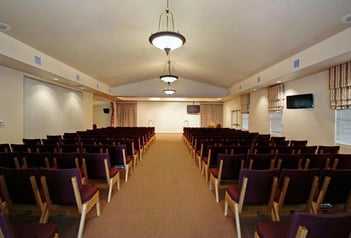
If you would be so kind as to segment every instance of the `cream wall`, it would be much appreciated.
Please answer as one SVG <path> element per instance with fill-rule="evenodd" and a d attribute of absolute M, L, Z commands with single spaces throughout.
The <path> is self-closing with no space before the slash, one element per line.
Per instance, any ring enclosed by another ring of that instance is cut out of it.
<path fill-rule="evenodd" d="M 261 89 L 263 90 L 258 90 L 250 93 L 250 103 L 249 124 L 249 130 L 252 131 L 258 132 L 262 134 L 269 134 L 270 132 L 270 128 L 268 106 L 268 94 L 267 89 Z"/>
<path fill-rule="evenodd" d="M 308 76 L 301 79 L 288 82 L 285 86 L 285 94 L 288 95 L 313 93 L 314 99 L 314 108 L 308 109 L 284 109 L 283 114 L 283 134 L 287 136 L 288 140 L 293 138 L 300 139 L 304 138 L 308 140 L 310 145 L 333 145 L 335 140 L 334 137 L 335 111 L 329 109 L 328 71 L 324 71 L 319 73 Z"/>
<path fill-rule="evenodd" d="M 192 127 L 200 127 L 200 114 L 193 115 L 186 112 L 186 105 L 191 104 L 186 102 L 137 102 L 137 126 L 151 126 L 155 127 L 155 132 L 176 132 L 180 133 L 183 132 L 183 126 Z"/>
<path fill-rule="evenodd" d="M 24 110 L 23 114 L 24 122 L 24 138 L 44 138 L 48 135 L 62 134 L 62 132 L 73 132 L 83 129 L 82 123 L 83 113 L 83 100 L 82 93 L 39 81 L 35 79 L 24 77 Z"/>
<path fill-rule="evenodd" d="M 232 111 L 235 110 L 240 110 L 240 97 L 236 97 L 228 101 L 223 104 L 223 127 L 232 128 Z M 241 126 L 241 115 L 239 111 L 239 116 L 238 121 Z"/>
<path fill-rule="evenodd" d="M 0 128 L 0 143 L 21 143 L 23 138 L 42 138 L 49 134 L 62 134 L 65 132 L 81 130 L 90 128 L 93 122 L 92 118 L 93 110 L 92 106 L 93 96 L 91 93 L 82 93 L 35 80 L 31 81 L 25 81 L 25 73 L 0 66 L 0 82 L 2 86 L 0 88 L 0 120 L 4 122 Z"/>
<path fill-rule="evenodd" d="M 23 136 L 23 78 L 23 74 L 17 71 L 7 68 L 0 66 L 0 121 L 4 122 L 0 129 L 0 143 L 20 143 Z"/>
<path fill-rule="evenodd" d="M 107 113 L 104 113 L 103 110 L 105 108 L 110 108 L 110 103 L 106 102 L 107 103 L 101 103 L 97 105 L 94 105 L 93 110 L 93 123 L 96 124 L 97 128 L 100 128 L 110 126 L 110 122 L 111 112 Z"/>

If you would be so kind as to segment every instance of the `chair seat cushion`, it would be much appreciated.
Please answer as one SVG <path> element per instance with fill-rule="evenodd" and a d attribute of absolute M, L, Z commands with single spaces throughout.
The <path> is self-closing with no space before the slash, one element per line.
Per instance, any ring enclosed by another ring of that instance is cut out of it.
<path fill-rule="evenodd" d="M 111 167 L 110 169 L 109 167 L 110 177 L 113 177 L 119 172 L 118 167 Z"/>
<path fill-rule="evenodd" d="M 208 163 L 208 157 L 203 157 L 202 159 L 203 163 L 207 165 Z"/>
<path fill-rule="evenodd" d="M 227 187 L 226 191 L 229 195 L 233 201 L 238 202 L 239 200 L 240 193 L 239 189 L 237 185 L 232 185 L 228 187 Z"/>
<path fill-rule="evenodd" d="M 280 238 L 287 237 L 289 229 L 290 221 L 282 221 L 280 222 L 261 222 L 256 225 L 256 230 L 260 238 Z"/>
<path fill-rule="evenodd" d="M 216 178 L 218 178 L 219 173 L 219 169 L 218 168 L 214 168 L 210 170 L 210 172 L 212 175 L 213 176 Z"/>
<path fill-rule="evenodd" d="M 132 157 L 128 156 L 126 156 L 126 164 L 128 164 L 134 159 Z"/>
<path fill-rule="evenodd" d="M 57 226 L 54 224 L 47 224 L 27 223 L 20 223 L 16 224 L 12 224 L 12 228 L 14 235 L 14 237 L 19 238 L 50 238 L 54 237 L 54 234 L 57 233 Z"/>
<path fill-rule="evenodd" d="M 98 190 L 98 188 L 96 186 L 92 185 L 82 185 L 81 189 L 80 193 L 81 191 L 81 198 L 83 203 L 84 203 L 90 200 L 95 194 Z"/>

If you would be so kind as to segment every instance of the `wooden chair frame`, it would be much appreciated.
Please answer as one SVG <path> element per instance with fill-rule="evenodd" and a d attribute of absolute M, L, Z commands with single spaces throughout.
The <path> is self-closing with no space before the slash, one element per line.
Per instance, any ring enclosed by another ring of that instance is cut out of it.
<path fill-rule="evenodd" d="M 109 202 L 111 201 L 112 193 L 113 186 L 116 184 L 118 192 L 120 189 L 120 180 L 119 171 L 114 177 L 110 177 L 109 167 L 108 160 L 106 159 L 104 159 L 104 163 L 106 178 L 106 183 L 104 183 L 108 188 L 108 193 L 107 202 Z M 86 162 L 85 158 L 82 159 L 83 163 L 83 169 L 85 176 L 85 183 L 89 183 L 96 184 L 100 182 L 100 180 L 94 179 L 89 179 L 89 175 L 87 171 Z"/>
<path fill-rule="evenodd" d="M 96 208 L 96 212 L 97 216 L 100 216 L 100 194 L 98 190 L 94 195 L 88 202 L 82 203 L 82 201 L 78 184 L 77 177 L 73 176 L 71 179 L 75 197 L 77 210 L 80 215 L 80 219 L 78 233 L 77 237 L 82 238 L 83 233 L 84 229 L 85 221 L 86 216 L 91 209 L 95 206 Z M 41 181 L 43 188 L 44 193 L 47 204 L 47 212 L 44 218 L 45 224 L 52 213 L 57 212 L 63 211 L 72 210 L 72 206 L 64 206 L 53 204 L 50 195 L 48 187 L 45 176 L 41 176 Z"/>
<path fill-rule="evenodd" d="M 227 216 L 228 212 L 228 207 L 229 207 L 233 210 L 234 214 L 235 222 L 236 226 L 237 238 L 241 238 L 240 213 L 241 214 L 242 213 L 244 200 L 248 182 L 248 178 L 244 176 L 243 182 L 240 193 L 239 202 L 237 203 L 233 200 L 227 192 L 226 190 L 225 194 L 224 215 Z M 276 177 L 275 176 L 272 182 L 272 187 L 269 202 L 266 206 L 268 213 L 272 214 L 272 210 L 274 198 L 278 184 L 278 178 Z M 257 206 L 252 206 L 254 209 L 259 207 Z M 272 215 L 272 219 L 274 218 Z"/>

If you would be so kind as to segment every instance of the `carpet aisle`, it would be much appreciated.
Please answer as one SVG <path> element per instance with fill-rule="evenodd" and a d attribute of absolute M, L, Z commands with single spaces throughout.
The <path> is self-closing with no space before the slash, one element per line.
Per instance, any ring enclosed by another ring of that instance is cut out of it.
<path fill-rule="evenodd" d="M 84 235 L 85 238 L 102 237 L 125 237 L 142 238 L 150 237 L 185 238 L 210 237 L 231 238 L 235 237 L 235 231 L 233 217 L 224 217 L 223 212 L 223 201 L 219 204 L 215 202 L 214 194 L 208 190 L 208 186 L 195 165 L 182 139 L 181 134 L 157 134 L 156 140 L 137 167 L 127 183 L 122 182 L 120 191 L 113 193 L 111 203 L 102 202 L 102 212 L 100 217 L 96 217 L 94 211 L 90 213 L 87 219 Z M 106 191 L 102 191 L 102 199 L 106 198 Z"/>

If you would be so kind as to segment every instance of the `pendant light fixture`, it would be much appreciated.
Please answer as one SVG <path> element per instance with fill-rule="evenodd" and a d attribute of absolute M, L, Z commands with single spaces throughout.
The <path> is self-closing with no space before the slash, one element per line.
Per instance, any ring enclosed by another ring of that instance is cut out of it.
<path fill-rule="evenodd" d="M 170 82 L 166 83 L 168 84 L 168 87 L 167 88 L 163 90 L 165 94 L 169 95 L 173 95 L 176 91 L 175 89 L 171 87 L 171 83 Z"/>
<path fill-rule="evenodd" d="M 172 83 L 178 79 L 178 76 L 172 74 L 171 71 L 171 65 L 170 58 L 167 63 L 168 73 L 168 74 L 161 75 L 160 78 L 160 79 L 166 83 Z"/>
<path fill-rule="evenodd" d="M 158 32 L 152 34 L 149 38 L 149 42 L 156 47 L 166 52 L 168 56 L 169 52 L 180 47 L 184 44 L 186 40 L 184 36 L 178 32 L 175 32 L 174 27 L 174 21 L 172 12 L 169 9 L 169 4 L 168 0 L 167 1 L 166 11 L 162 12 L 159 18 Z"/>

